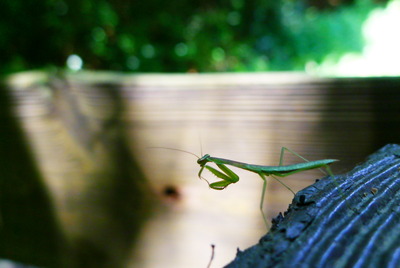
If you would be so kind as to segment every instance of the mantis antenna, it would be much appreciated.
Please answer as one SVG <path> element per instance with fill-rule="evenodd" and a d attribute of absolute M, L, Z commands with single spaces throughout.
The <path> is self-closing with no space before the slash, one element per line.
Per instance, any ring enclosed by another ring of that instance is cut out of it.
<path fill-rule="evenodd" d="M 191 152 L 179 149 L 174 148 L 162 147 L 147 147 L 150 149 L 164 149 L 178 151 L 186 153 L 194 156 L 198 159 L 199 159 L 201 158 L 197 155 Z"/>

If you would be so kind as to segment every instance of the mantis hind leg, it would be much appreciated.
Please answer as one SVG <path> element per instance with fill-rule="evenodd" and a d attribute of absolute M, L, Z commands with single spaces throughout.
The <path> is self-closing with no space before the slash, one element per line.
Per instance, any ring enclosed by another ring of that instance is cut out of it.
<path fill-rule="evenodd" d="M 306 162 L 310 162 L 310 161 L 303 157 L 299 154 L 292 150 L 286 147 L 282 147 L 281 150 L 280 157 L 279 166 L 282 166 L 283 164 L 283 159 L 285 151 L 287 151 L 298 157 Z M 333 175 L 330 169 L 328 168 L 326 168 L 327 171 L 329 175 L 333 176 Z M 325 173 L 321 168 L 318 168 L 322 173 L 326 175 L 326 171 Z"/>
<path fill-rule="evenodd" d="M 282 181 L 278 178 L 276 176 L 270 175 L 272 177 L 276 180 L 286 188 L 294 194 L 292 195 L 295 195 L 294 191 L 287 185 Z"/>

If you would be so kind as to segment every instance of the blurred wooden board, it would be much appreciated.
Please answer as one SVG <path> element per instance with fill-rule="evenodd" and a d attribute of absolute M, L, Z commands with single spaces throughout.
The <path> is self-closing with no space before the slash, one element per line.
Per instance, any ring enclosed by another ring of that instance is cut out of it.
<path fill-rule="evenodd" d="M 146 224 L 129 261 L 129 267 L 206 267 L 210 253 L 210 243 L 216 244 L 215 268 L 221 266 L 233 259 L 237 247 L 245 248 L 257 242 L 258 238 L 266 231 L 258 208 L 262 182 L 256 175 L 238 170 L 241 180 L 223 191 L 211 191 L 204 182 L 197 179 L 198 166 L 194 157 L 186 154 L 165 150 L 147 149 L 153 146 L 173 147 L 198 154 L 202 153 L 249 163 L 271 165 L 278 164 L 281 146 L 288 147 L 310 160 L 333 158 L 342 160 L 332 167 L 335 173 L 344 172 L 383 144 L 400 140 L 397 134 L 400 127 L 399 94 L 400 79 L 391 78 L 367 78 L 351 79 L 318 78 L 299 73 L 206 74 L 143 74 L 133 75 L 105 72 L 83 72 L 67 75 L 63 78 L 53 78 L 49 84 L 35 83 L 36 75 L 24 74 L 10 79 L 16 102 L 16 109 L 26 130 L 59 210 L 64 227 L 71 236 L 85 236 L 86 229 L 82 227 L 82 215 L 97 217 L 113 217 L 104 212 L 92 211 L 90 206 L 82 209 L 90 201 L 93 184 L 90 174 L 100 168 L 110 156 L 105 136 L 112 140 L 113 132 L 119 131 L 114 139 L 123 139 L 132 157 L 148 180 L 151 190 L 163 204 Z M 286 209 L 294 195 L 270 179 L 265 207 L 270 218 Z M 323 175 L 317 170 L 284 178 L 294 191 L 299 191 Z M 95 183 L 97 192 L 107 192 L 110 179 L 105 179 L 101 186 Z M 163 194 L 169 186 L 178 192 L 177 199 Z M 300 162 L 298 158 L 287 154 L 285 164 Z M 103 242 L 90 237 L 101 249 Z M 97 232 L 100 237 L 106 229 L 99 228 Z M 72 196 L 82 196 L 78 203 Z"/>

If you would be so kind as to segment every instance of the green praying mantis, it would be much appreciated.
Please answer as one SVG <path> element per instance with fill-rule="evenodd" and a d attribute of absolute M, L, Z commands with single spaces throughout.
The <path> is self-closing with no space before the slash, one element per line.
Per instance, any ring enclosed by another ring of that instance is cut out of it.
<path fill-rule="evenodd" d="M 209 154 L 205 154 L 204 156 L 200 157 L 192 153 L 182 150 L 170 148 L 164 148 L 183 152 L 191 154 L 198 158 L 197 162 L 200 166 L 200 170 L 198 173 L 198 177 L 206 181 L 211 189 L 218 190 L 223 190 L 228 186 L 239 181 L 239 176 L 229 168 L 226 166 L 228 165 L 255 173 L 259 175 L 263 181 L 263 184 L 260 203 L 260 210 L 262 214 L 264 222 L 268 226 L 267 220 L 263 210 L 264 201 L 267 184 L 267 180 L 266 176 L 271 176 L 295 195 L 292 189 L 277 177 L 284 177 L 307 170 L 325 168 L 330 176 L 334 176 L 328 165 L 339 160 L 336 159 L 325 159 L 313 161 L 309 161 L 293 151 L 283 146 L 281 150 L 279 166 L 270 166 L 249 164 L 232 160 L 209 156 Z M 306 162 L 290 165 L 283 165 L 283 157 L 286 150 L 301 158 Z M 202 175 L 205 168 L 221 180 L 216 182 L 210 183 Z M 214 163 L 220 170 L 210 166 L 208 163 Z"/>

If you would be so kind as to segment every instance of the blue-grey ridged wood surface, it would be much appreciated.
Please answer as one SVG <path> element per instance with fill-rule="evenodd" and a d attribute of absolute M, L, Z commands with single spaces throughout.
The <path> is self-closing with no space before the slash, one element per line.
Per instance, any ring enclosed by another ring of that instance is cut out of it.
<path fill-rule="evenodd" d="M 387 145 L 369 157 L 366 162 L 358 166 L 348 173 L 336 177 L 336 182 L 332 178 L 326 177 L 297 193 L 295 198 L 284 217 L 276 217 L 271 232 L 261 238 L 258 244 L 244 251 L 238 251 L 236 259 L 226 268 L 265 267 L 364 267 L 400 267 L 400 145 Z"/>

